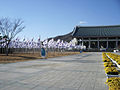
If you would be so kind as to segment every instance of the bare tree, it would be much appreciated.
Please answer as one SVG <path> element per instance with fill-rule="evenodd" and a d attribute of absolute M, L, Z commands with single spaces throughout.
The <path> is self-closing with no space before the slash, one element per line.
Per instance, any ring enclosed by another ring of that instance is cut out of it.
<path fill-rule="evenodd" d="M 6 54 L 8 57 L 8 47 L 12 39 L 26 27 L 23 25 L 23 21 L 20 19 L 11 20 L 10 18 L 3 18 L 1 19 L 0 20 L 0 32 L 2 35 L 3 37 L 4 35 L 6 46 Z"/>

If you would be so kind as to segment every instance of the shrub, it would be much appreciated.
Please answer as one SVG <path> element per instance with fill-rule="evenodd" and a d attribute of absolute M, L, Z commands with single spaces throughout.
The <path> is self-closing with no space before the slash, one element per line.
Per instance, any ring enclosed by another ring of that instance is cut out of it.
<path fill-rule="evenodd" d="M 113 63 L 111 62 L 105 62 L 104 65 L 104 67 L 114 67 Z"/>
<path fill-rule="evenodd" d="M 109 90 L 120 90 L 120 77 L 110 77 L 112 78 L 108 78 L 106 81 L 107 86 L 108 84 Z"/>
<path fill-rule="evenodd" d="M 120 55 L 115 54 L 111 53 L 107 53 L 108 56 L 114 60 L 120 65 Z"/>
<path fill-rule="evenodd" d="M 105 73 L 111 75 L 118 75 L 119 74 L 118 70 L 114 67 L 106 67 L 105 69 Z"/>
<path fill-rule="evenodd" d="M 102 53 L 103 62 L 110 62 L 111 61 L 106 55 L 106 53 Z"/>

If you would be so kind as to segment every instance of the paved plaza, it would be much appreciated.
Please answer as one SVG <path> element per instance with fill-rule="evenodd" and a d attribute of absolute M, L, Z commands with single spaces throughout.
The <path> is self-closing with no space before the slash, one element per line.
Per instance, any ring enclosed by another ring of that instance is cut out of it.
<path fill-rule="evenodd" d="M 0 64 L 0 90 L 108 90 L 108 88 L 106 84 L 105 85 L 106 78 L 104 70 L 104 68 L 102 60 L 102 53 L 98 52 L 90 52 L 88 53 L 83 53 L 76 55 L 67 56 L 63 57 L 52 58 L 46 59 L 42 59 L 31 61 L 21 62 L 6 64 Z"/>

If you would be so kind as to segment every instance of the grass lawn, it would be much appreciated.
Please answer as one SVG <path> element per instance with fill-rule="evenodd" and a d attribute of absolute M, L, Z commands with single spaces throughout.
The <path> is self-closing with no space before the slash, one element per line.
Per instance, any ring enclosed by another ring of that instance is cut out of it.
<path fill-rule="evenodd" d="M 17 54 L 9 54 L 9 56 L 7 56 L 4 54 L 0 54 L 0 63 L 11 63 L 25 61 L 29 60 L 42 59 L 42 56 L 41 58 L 40 53 L 17 53 L 19 54 L 15 53 Z M 79 52 L 49 52 L 48 55 L 47 59 L 48 58 L 56 57 L 60 56 L 64 56 L 76 54 L 79 54 Z"/>

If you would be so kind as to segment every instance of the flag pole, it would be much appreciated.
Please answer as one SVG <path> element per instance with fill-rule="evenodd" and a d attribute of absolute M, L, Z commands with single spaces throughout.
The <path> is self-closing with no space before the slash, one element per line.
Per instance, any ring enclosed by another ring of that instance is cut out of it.
<path fill-rule="evenodd" d="M 40 58 L 41 56 L 41 35 L 39 35 L 40 43 Z"/>
<path fill-rule="evenodd" d="M 48 58 L 48 36 L 47 39 L 47 49 L 46 58 Z"/>

